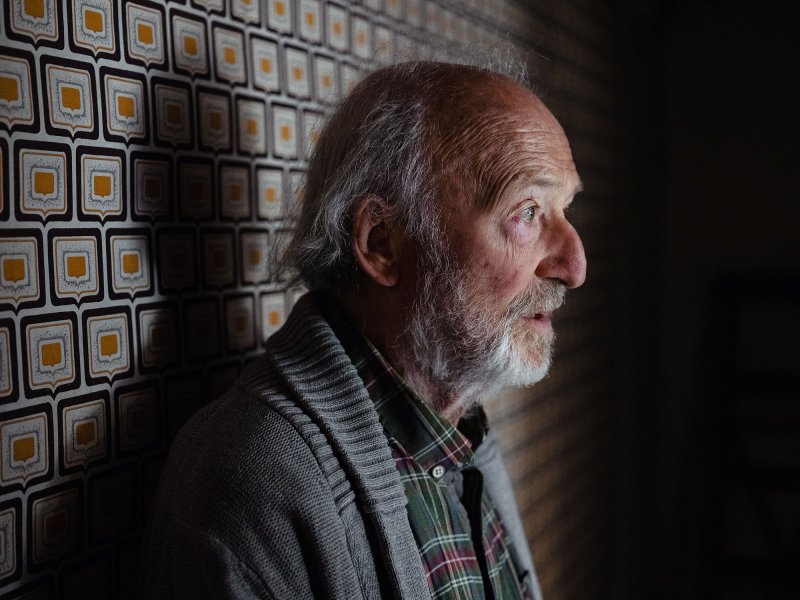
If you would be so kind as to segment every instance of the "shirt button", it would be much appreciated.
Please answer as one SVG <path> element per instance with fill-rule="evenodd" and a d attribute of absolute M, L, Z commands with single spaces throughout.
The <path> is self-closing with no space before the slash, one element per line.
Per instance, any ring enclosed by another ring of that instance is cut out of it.
<path fill-rule="evenodd" d="M 439 479 L 445 474 L 445 468 L 441 465 L 437 465 L 432 469 L 431 473 L 432 477 L 438 480 Z"/>

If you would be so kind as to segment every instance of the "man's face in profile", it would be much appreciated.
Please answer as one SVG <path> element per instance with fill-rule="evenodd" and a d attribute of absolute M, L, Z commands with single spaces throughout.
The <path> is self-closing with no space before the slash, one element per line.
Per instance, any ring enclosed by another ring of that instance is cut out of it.
<path fill-rule="evenodd" d="M 504 103 L 500 108 L 479 109 L 469 118 L 453 148 L 445 148 L 442 154 L 461 153 L 471 165 L 467 172 L 449 172 L 442 186 L 440 223 L 444 241 L 439 249 L 422 249 L 424 267 L 410 328 L 419 359 L 430 361 L 439 371 L 438 378 L 457 377 L 474 385 L 492 383 L 499 387 L 530 385 L 542 379 L 550 364 L 554 335 L 550 320 L 551 313 L 562 304 L 566 288 L 579 287 L 585 279 L 586 263 L 581 240 L 564 213 L 581 186 L 566 138 L 554 117 L 537 98 L 511 82 L 498 82 Z"/>

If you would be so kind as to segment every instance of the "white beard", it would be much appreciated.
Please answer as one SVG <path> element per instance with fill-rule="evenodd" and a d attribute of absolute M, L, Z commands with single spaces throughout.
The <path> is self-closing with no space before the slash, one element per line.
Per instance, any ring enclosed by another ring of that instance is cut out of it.
<path fill-rule="evenodd" d="M 472 285 L 463 269 L 447 268 L 446 263 L 439 268 L 428 264 L 421 281 L 420 292 L 413 307 L 407 336 L 411 347 L 411 365 L 407 365 L 405 374 L 412 388 L 429 401 L 442 415 L 458 415 L 474 404 L 483 402 L 504 388 L 530 386 L 544 378 L 550 366 L 555 335 L 552 329 L 536 329 L 524 322 L 524 317 L 553 311 L 563 303 L 566 287 L 548 279 L 517 297 L 502 317 L 495 317 L 483 301 L 481 292 Z"/>

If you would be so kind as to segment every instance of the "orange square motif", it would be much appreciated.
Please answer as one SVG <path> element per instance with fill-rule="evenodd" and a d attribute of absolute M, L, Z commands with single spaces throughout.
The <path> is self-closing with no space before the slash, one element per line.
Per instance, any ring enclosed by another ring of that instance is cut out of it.
<path fill-rule="evenodd" d="M 2 262 L 2 272 L 3 280 L 16 283 L 25 280 L 26 276 L 26 263 L 24 258 L 15 258 L 7 257 Z"/>
<path fill-rule="evenodd" d="M 40 357 L 40 365 L 43 367 L 53 367 L 59 365 L 63 359 L 62 345 L 58 342 L 48 342 L 43 344 L 39 347 Z"/>
<path fill-rule="evenodd" d="M 137 24 L 137 38 L 140 43 L 144 45 L 152 45 L 154 42 L 154 30 L 151 24 L 141 22 Z"/>
<path fill-rule="evenodd" d="M 76 424 L 74 433 L 76 445 L 85 447 L 93 444 L 96 439 L 96 426 L 94 421 L 87 421 Z"/>
<path fill-rule="evenodd" d="M 117 333 L 109 333 L 100 336 L 100 356 L 109 356 L 111 357 L 116 356 L 119 351 L 119 341 Z"/>
<path fill-rule="evenodd" d="M 103 33 L 105 29 L 103 14 L 97 10 L 93 10 L 89 8 L 85 8 L 83 14 L 83 19 L 85 28 L 95 33 Z"/>
<path fill-rule="evenodd" d="M 139 43 L 148 46 L 152 45 L 153 41 L 155 37 L 153 27 L 150 23 L 136 23 L 136 37 L 139 41 Z"/>
<path fill-rule="evenodd" d="M 93 175 L 93 192 L 95 196 L 102 197 L 106 197 L 111 195 L 113 181 L 111 176 L 107 175 Z"/>
<path fill-rule="evenodd" d="M 45 16 L 45 4 L 44 0 L 23 0 L 23 13 L 35 19 L 43 19 Z"/>
<path fill-rule="evenodd" d="M 79 111 L 82 106 L 82 96 L 80 88 L 63 85 L 60 88 L 60 100 L 62 108 L 72 111 Z"/>
<path fill-rule="evenodd" d="M 33 189 L 34 193 L 43 196 L 51 196 L 55 191 L 56 182 L 54 173 L 50 171 L 36 171 L 33 175 Z"/>
<path fill-rule="evenodd" d="M 197 38 L 190 35 L 186 35 L 183 39 L 183 46 L 184 50 L 188 55 L 195 56 L 198 54 L 198 49 Z"/>
<path fill-rule="evenodd" d="M 0 99 L 10 103 L 19 100 L 20 96 L 19 81 L 14 77 L 0 76 Z"/>
<path fill-rule="evenodd" d="M 134 275 L 139 273 L 140 271 L 139 257 L 138 253 L 131 252 L 122 255 L 122 272 L 129 275 Z"/>
<path fill-rule="evenodd" d="M 133 97 L 125 95 L 119 95 L 117 98 L 117 112 L 120 117 L 131 119 L 135 118 L 136 112 L 135 101 Z"/>
<path fill-rule="evenodd" d="M 87 276 L 87 261 L 85 255 L 73 255 L 66 257 L 66 272 L 69 277 L 77 279 Z"/>
<path fill-rule="evenodd" d="M 29 460 L 35 456 L 35 438 L 32 436 L 18 438 L 13 440 L 12 445 L 12 456 L 14 461 L 18 463 L 23 463 Z"/>
<path fill-rule="evenodd" d="M 269 312 L 269 322 L 271 326 L 275 327 L 279 325 L 280 323 L 281 316 L 279 312 L 274 310 L 273 310 Z"/>

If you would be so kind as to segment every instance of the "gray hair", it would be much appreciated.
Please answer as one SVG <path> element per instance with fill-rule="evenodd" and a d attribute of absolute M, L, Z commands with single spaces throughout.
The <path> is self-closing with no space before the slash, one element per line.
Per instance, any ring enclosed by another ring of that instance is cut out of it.
<path fill-rule="evenodd" d="M 442 92 L 443 83 L 451 81 L 454 71 L 488 74 L 485 70 L 473 67 L 431 62 L 408 62 L 385 67 L 365 78 L 341 104 L 323 128 L 310 161 L 298 214 L 293 219 L 294 235 L 279 260 L 279 273 L 294 272 L 294 282 L 302 281 L 310 290 L 328 289 L 335 290 L 345 289 L 355 284 L 358 271 L 352 250 L 351 229 L 354 209 L 358 200 L 371 195 L 380 197 L 388 207 L 388 214 L 381 215 L 386 221 L 398 227 L 421 248 L 441 247 L 438 224 L 437 177 L 433 171 L 429 144 L 431 132 L 430 106 L 435 95 Z"/>

